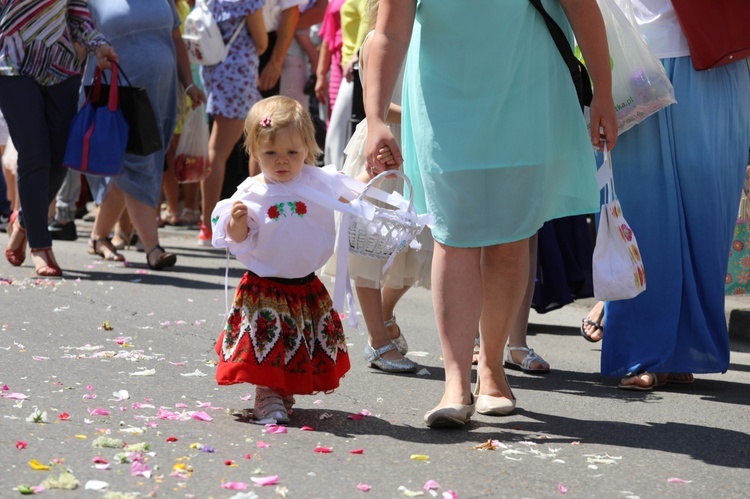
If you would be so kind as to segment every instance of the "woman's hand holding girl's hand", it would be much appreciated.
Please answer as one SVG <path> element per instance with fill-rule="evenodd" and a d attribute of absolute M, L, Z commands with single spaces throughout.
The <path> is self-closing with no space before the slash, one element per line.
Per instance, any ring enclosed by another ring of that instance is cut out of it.
<path fill-rule="evenodd" d="M 116 62 L 120 61 L 117 54 L 113 47 L 106 43 L 103 43 L 96 48 L 95 54 L 98 60 L 97 65 L 101 70 L 111 69 L 112 65 L 111 63 L 112 61 Z"/>
<path fill-rule="evenodd" d="M 238 200 L 233 203 L 231 210 L 231 218 L 227 227 L 227 233 L 234 242 L 241 242 L 245 240 L 249 232 L 248 219 L 248 208 L 243 202 Z"/>
<path fill-rule="evenodd" d="M 368 172 L 372 177 L 389 169 L 397 169 L 403 162 L 400 150 L 390 130 L 384 122 L 381 121 L 372 125 L 368 124 L 368 129 L 366 145 L 366 160 Z"/>
<path fill-rule="evenodd" d="M 604 150 L 605 143 L 608 150 L 612 150 L 617 142 L 618 132 L 618 123 L 614 103 L 611 94 L 606 95 L 602 92 L 597 93 L 595 90 L 590 109 L 591 126 L 590 130 L 590 136 L 593 147 L 600 151 Z"/>
<path fill-rule="evenodd" d="M 199 88 L 193 84 L 193 85 L 188 88 L 185 93 L 191 99 L 192 103 L 192 109 L 194 109 L 200 105 L 206 102 L 206 97 L 204 92 Z"/>

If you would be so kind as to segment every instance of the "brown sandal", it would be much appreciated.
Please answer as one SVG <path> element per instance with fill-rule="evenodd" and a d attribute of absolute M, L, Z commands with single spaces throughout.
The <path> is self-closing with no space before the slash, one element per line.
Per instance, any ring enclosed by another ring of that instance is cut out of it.
<path fill-rule="evenodd" d="M 175 254 L 166 252 L 164 248 L 159 245 L 156 245 L 147 252 L 147 264 L 150 269 L 155 270 L 162 270 L 166 268 L 174 266 L 176 263 L 177 258 Z M 151 254 L 158 251 L 162 253 L 157 256 L 154 263 L 152 265 Z"/>
<path fill-rule="evenodd" d="M 62 276 L 62 270 L 57 263 L 52 252 L 52 247 L 47 247 L 43 248 L 33 248 L 30 250 L 31 256 L 40 258 L 43 262 L 42 266 L 37 266 L 35 261 L 35 269 L 38 276 L 45 277 L 58 277 Z"/>
<path fill-rule="evenodd" d="M 92 238 L 88 240 L 88 254 L 101 256 L 103 260 L 108 261 L 122 262 L 125 261 L 125 257 L 119 254 L 109 238 L 105 237 L 101 237 L 96 239 Z"/>

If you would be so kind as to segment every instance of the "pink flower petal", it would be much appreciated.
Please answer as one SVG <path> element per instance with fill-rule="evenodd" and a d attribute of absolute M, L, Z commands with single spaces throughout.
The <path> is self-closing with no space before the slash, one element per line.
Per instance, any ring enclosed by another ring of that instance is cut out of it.
<path fill-rule="evenodd" d="M 360 483 L 357 485 L 357 489 L 361 491 L 366 492 L 370 491 L 372 488 L 370 485 L 362 483 Z"/>
<path fill-rule="evenodd" d="M 252 398 L 252 394 L 248 394 L 248 395 L 239 397 L 241 400 L 246 401 Z"/>
<path fill-rule="evenodd" d="M 111 415 L 110 411 L 107 410 L 103 408 L 98 408 L 91 410 L 93 409 L 88 408 L 88 410 L 89 414 L 93 416 L 96 415 L 103 416 L 107 416 Z"/>
<path fill-rule="evenodd" d="M 319 453 L 332 453 L 333 451 L 331 447 L 326 447 L 318 446 L 314 448 L 314 452 Z"/>
<path fill-rule="evenodd" d="M 429 480 L 424 484 L 423 489 L 427 491 L 431 490 L 435 490 L 440 488 L 440 486 L 436 481 L 432 480 Z"/>
<path fill-rule="evenodd" d="M 196 411 L 192 413 L 192 419 L 201 421 L 205 421 L 209 422 L 213 420 L 211 416 L 204 412 L 200 411 Z"/>
<path fill-rule="evenodd" d="M 97 397 L 97 395 L 95 394 L 84 394 L 83 397 L 85 399 L 96 399 Z"/>
<path fill-rule="evenodd" d="M 692 483 L 692 481 L 685 480 L 680 478 L 672 477 L 673 478 L 668 478 L 668 483 L 683 483 L 687 484 L 688 483 Z"/>
<path fill-rule="evenodd" d="M 259 448 L 266 448 L 270 447 L 270 444 L 262 441 L 258 441 L 256 444 L 256 447 Z"/>
<path fill-rule="evenodd" d="M 286 434 L 288 431 L 286 427 L 280 425 L 271 424 L 267 425 L 268 428 L 264 430 L 264 433 L 277 434 Z"/>
<path fill-rule="evenodd" d="M 170 361 L 169 363 L 174 366 L 178 366 L 179 367 L 187 365 L 185 361 L 177 362 L 172 362 Z"/>
<path fill-rule="evenodd" d="M 568 490 L 562 483 L 559 483 L 558 486 L 558 491 L 563 494 L 565 494 L 569 491 Z"/>
<path fill-rule="evenodd" d="M 371 416 L 371 412 L 366 409 L 363 409 L 359 412 L 364 416 Z"/>
<path fill-rule="evenodd" d="M 278 475 L 272 475 L 274 476 L 260 477 L 251 477 L 251 480 L 255 483 L 262 486 L 275 485 L 278 481 Z"/>
<path fill-rule="evenodd" d="M 146 478 L 150 478 L 151 474 L 151 471 L 145 463 L 138 461 L 134 461 L 131 466 L 131 472 L 132 476 L 143 476 Z"/>
<path fill-rule="evenodd" d="M 174 407 L 179 408 L 187 408 L 188 406 L 187 404 L 183 403 L 178 403 L 174 405 L 176 406 Z"/>
<path fill-rule="evenodd" d="M 7 399 L 16 400 L 24 400 L 29 398 L 28 396 L 22 393 L 14 393 L 16 392 L 8 394 L 2 396 Z"/>
<path fill-rule="evenodd" d="M 360 414 L 350 414 L 346 417 L 349 419 L 354 420 L 362 420 L 364 417 L 364 415 Z"/>
<path fill-rule="evenodd" d="M 28 447 L 28 443 L 24 441 L 17 441 L 15 445 L 15 446 L 18 450 L 22 450 Z"/>
<path fill-rule="evenodd" d="M 348 452 L 351 454 L 363 454 L 364 450 L 365 449 L 360 448 L 358 449 L 353 449 Z"/>
<path fill-rule="evenodd" d="M 300 428 L 300 431 L 315 431 L 313 427 L 312 427 L 305 425 Z"/>
<path fill-rule="evenodd" d="M 458 499 L 458 495 L 455 491 L 451 490 L 449 490 L 443 493 L 443 499 Z"/>
<path fill-rule="evenodd" d="M 92 462 L 96 464 L 108 464 L 108 461 L 105 459 L 99 456 L 92 458 Z"/>
<path fill-rule="evenodd" d="M 245 490 L 248 486 L 248 484 L 244 482 L 226 482 L 221 484 L 221 487 L 225 489 L 234 490 Z"/>

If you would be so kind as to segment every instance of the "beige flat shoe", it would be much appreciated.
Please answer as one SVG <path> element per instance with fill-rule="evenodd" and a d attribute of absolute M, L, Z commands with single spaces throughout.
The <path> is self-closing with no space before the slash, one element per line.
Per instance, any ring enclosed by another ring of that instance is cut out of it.
<path fill-rule="evenodd" d="M 505 416 L 510 414 L 515 410 L 517 398 L 514 396 L 510 399 L 506 397 L 499 397 L 479 394 L 480 388 L 480 384 L 478 379 L 475 389 L 474 394 L 476 397 L 476 412 L 480 414 L 494 416 Z"/>
<path fill-rule="evenodd" d="M 469 405 L 457 404 L 453 404 L 434 409 L 427 412 L 424 416 L 424 421 L 427 426 L 431 428 L 456 428 L 461 427 L 470 422 L 472 416 L 475 411 L 475 398 L 473 394 L 471 396 L 471 402 Z"/>

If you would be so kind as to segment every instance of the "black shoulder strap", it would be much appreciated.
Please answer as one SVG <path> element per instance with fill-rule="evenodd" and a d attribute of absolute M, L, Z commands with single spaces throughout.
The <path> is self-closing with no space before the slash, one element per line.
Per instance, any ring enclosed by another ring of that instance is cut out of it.
<path fill-rule="evenodd" d="M 576 89 L 581 107 L 590 106 L 592 98 L 592 92 L 590 82 L 590 78 L 585 67 L 575 56 L 571 48 L 568 40 L 563 31 L 560 27 L 544 8 L 540 0 L 529 0 L 532 5 L 537 9 L 542 16 L 553 39 L 553 40 L 570 72 Z"/>

